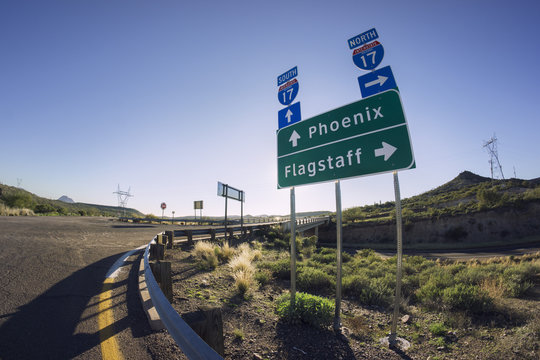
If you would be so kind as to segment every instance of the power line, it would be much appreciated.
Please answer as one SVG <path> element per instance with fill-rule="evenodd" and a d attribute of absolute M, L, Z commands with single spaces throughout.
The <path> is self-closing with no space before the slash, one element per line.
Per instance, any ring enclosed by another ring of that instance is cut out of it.
<path fill-rule="evenodd" d="M 491 179 L 494 180 L 494 169 L 499 171 L 501 176 L 503 180 L 505 179 L 503 173 L 502 166 L 500 163 L 498 154 L 497 143 L 498 140 L 494 134 L 489 140 L 484 142 L 483 146 L 486 150 L 490 156 L 490 160 L 488 161 L 490 165 L 491 175 Z"/>
<path fill-rule="evenodd" d="M 126 206 L 128 201 L 130 197 L 134 197 L 130 193 L 130 187 L 127 192 L 125 191 L 121 191 L 118 183 L 118 187 L 116 192 L 113 192 L 113 194 L 117 194 L 118 202 L 118 207 L 123 208 L 123 215 L 125 218 L 126 212 Z"/>

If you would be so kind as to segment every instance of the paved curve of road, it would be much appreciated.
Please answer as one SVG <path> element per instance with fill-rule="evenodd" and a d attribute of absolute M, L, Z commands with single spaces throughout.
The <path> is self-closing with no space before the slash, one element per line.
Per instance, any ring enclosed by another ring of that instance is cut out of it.
<path fill-rule="evenodd" d="M 0 217 L 0 359 L 101 359 L 100 334 L 98 329 L 99 299 L 106 273 L 114 262 L 124 253 L 147 243 L 156 234 L 168 226 L 126 224 L 103 218 L 53 217 Z M 139 254 L 128 258 L 126 269 L 116 280 L 112 290 L 112 301 L 114 312 L 114 333 L 126 358 L 146 359 L 152 357 L 146 344 L 151 333 L 138 298 L 136 275 L 139 266 L 128 266 L 141 258 Z"/>

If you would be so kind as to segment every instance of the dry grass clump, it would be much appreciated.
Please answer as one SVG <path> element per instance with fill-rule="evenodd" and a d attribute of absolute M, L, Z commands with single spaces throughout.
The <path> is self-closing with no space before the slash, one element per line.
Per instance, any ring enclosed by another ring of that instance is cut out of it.
<path fill-rule="evenodd" d="M 20 208 L 11 208 L 3 204 L 0 204 L 0 216 L 35 216 L 35 214 L 32 209 Z"/>
<path fill-rule="evenodd" d="M 228 266 L 231 268 L 233 278 L 235 281 L 235 285 L 239 293 L 245 298 L 249 291 L 256 285 L 255 278 L 255 268 L 252 262 L 262 258 L 262 253 L 260 249 L 253 250 L 246 242 L 237 247 L 236 254 L 229 262 Z"/>
<path fill-rule="evenodd" d="M 201 268 L 206 269 L 215 269 L 218 264 L 218 258 L 215 253 L 213 244 L 209 242 L 204 241 L 200 241 L 195 244 L 193 253 L 195 257 L 198 261 Z"/>
<path fill-rule="evenodd" d="M 242 252 L 237 255 L 233 257 L 230 261 L 228 265 L 232 269 L 233 275 L 238 272 L 254 273 L 255 269 L 251 262 L 251 258 L 250 253 Z"/>
<path fill-rule="evenodd" d="M 226 263 L 231 260 L 236 253 L 235 249 L 229 246 L 228 242 L 224 242 L 221 246 L 217 246 L 213 249 L 216 255 L 221 263 Z"/>

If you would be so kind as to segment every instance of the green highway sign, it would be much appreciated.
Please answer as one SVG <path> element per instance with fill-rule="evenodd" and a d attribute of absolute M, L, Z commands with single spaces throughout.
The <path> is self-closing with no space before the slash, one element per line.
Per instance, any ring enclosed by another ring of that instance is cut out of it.
<path fill-rule="evenodd" d="M 278 156 L 278 188 L 282 188 L 361 176 L 412 168 L 415 164 L 408 128 L 399 94 L 396 90 L 389 90 L 353 103 L 278 130 L 277 134 Z"/>

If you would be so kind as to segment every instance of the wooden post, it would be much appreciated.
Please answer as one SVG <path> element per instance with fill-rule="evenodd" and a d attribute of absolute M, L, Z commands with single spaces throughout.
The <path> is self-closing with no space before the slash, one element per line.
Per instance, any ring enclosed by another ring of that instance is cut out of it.
<path fill-rule="evenodd" d="M 167 239 L 167 249 L 171 249 L 173 248 L 174 236 L 174 232 L 172 231 L 166 231 Z"/>
<path fill-rule="evenodd" d="M 191 328 L 210 346 L 220 355 L 224 357 L 224 350 L 223 327 L 221 308 L 207 308 L 192 313 L 182 314 L 182 317 Z"/>
<path fill-rule="evenodd" d="M 150 263 L 150 266 L 156 280 L 158 282 L 163 293 L 170 303 L 172 303 L 173 299 L 172 283 L 171 268 L 171 262 L 167 261 L 159 261 Z"/>
<path fill-rule="evenodd" d="M 149 256 L 150 254 L 150 260 L 163 260 L 164 258 L 164 250 L 165 246 L 161 244 L 151 244 L 150 249 Z"/>
<path fill-rule="evenodd" d="M 194 245 L 193 238 L 193 234 L 192 230 L 185 230 L 186 235 L 187 237 L 188 245 Z"/>

